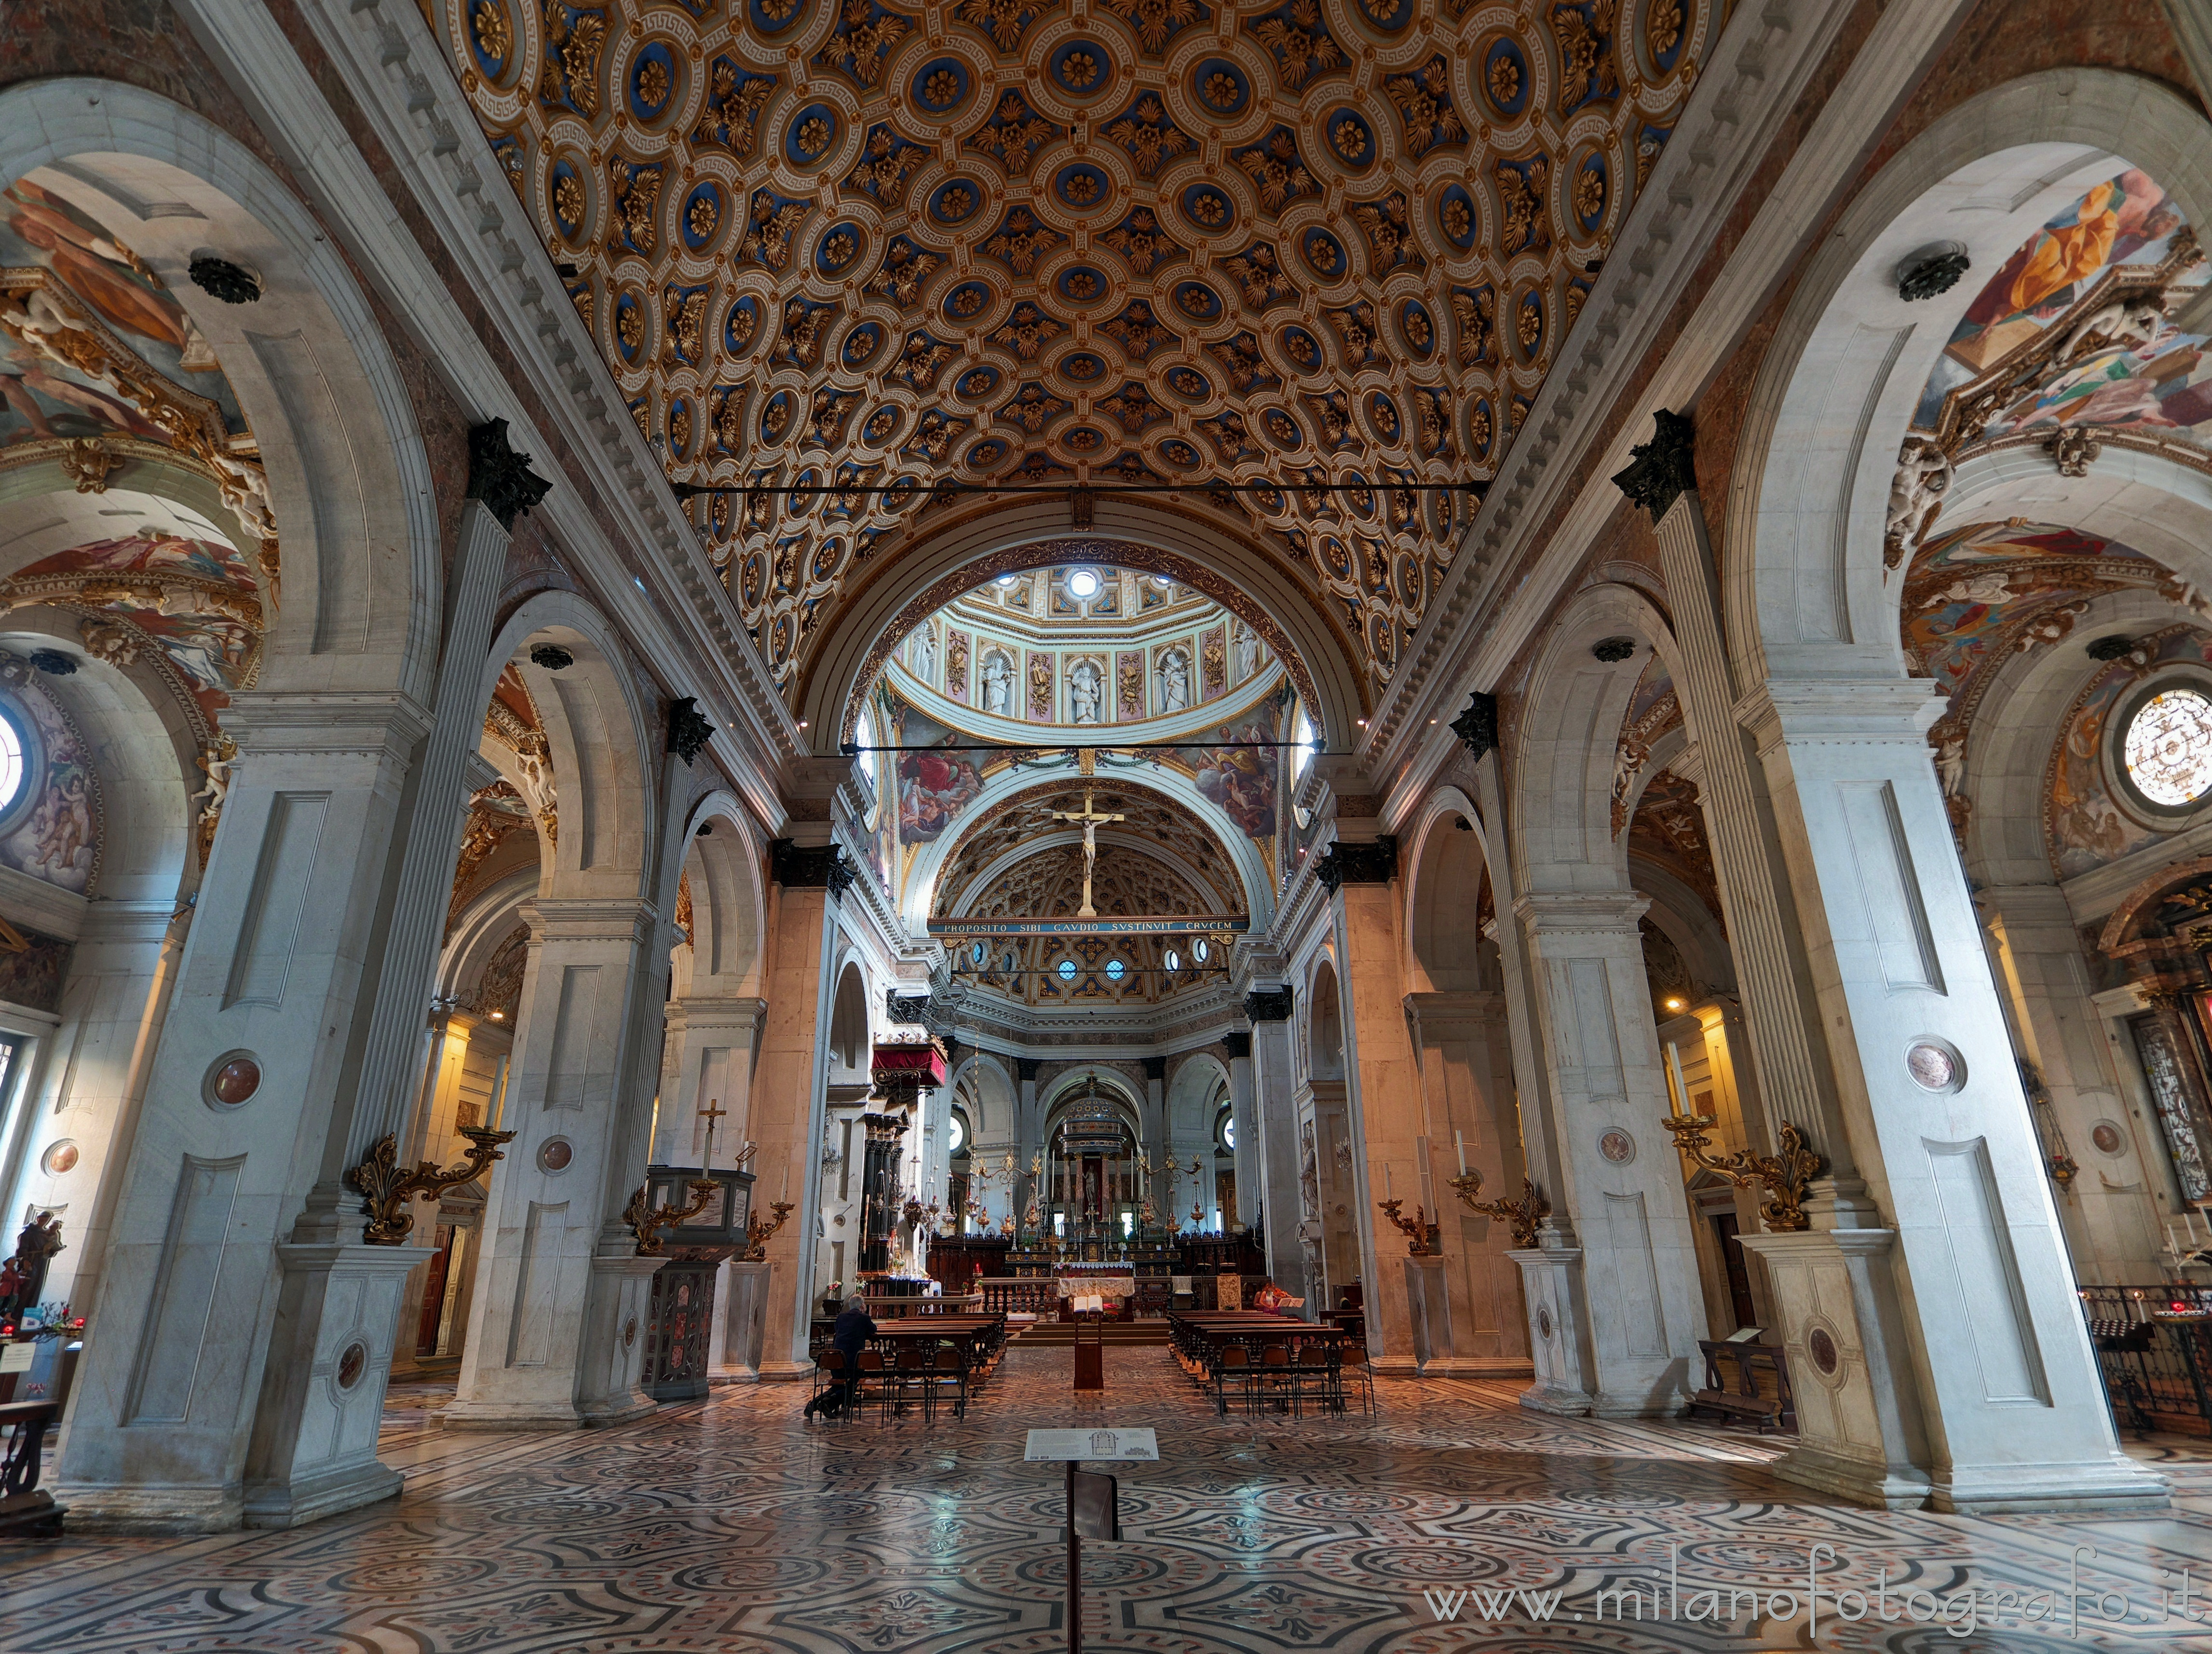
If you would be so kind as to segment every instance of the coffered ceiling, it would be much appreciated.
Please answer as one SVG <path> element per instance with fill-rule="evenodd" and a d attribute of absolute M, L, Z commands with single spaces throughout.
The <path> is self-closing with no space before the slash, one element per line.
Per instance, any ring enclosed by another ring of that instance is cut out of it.
<path fill-rule="evenodd" d="M 638 423 L 678 481 L 894 487 L 890 495 L 714 496 L 694 509 L 745 623 L 787 693 L 865 560 L 944 482 L 1347 483 L 1355 490 L 1182 496 L 1290 563 L 1380 687 L 1419 623 L 1472 502 L 1402 484 L 1488 478 L 1550 368 L 1637 190 L 1667 139 L 1720 10 L 1708 0 L 1451 5 L 1448 0 L 1305 0 L 1210 8 L 1194 0 L 970 0 L 898 9 L 872 0 L 519 5 L 514 0 L 424 0 L 507 178 L 529 210 Z"/>

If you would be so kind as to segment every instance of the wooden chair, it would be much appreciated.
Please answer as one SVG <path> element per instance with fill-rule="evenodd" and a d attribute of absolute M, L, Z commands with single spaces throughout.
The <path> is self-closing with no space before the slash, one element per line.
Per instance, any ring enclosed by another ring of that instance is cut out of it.
<path fill-rule="evenodd" d="M 853 1387 L 845 1412 L 848 1419 L 857 1414 L 866 1402 L 873 1401 L 878 1404 L 880 1414 L 888 1408 L 894 1385 L 879 1350 L 869 1347 L 858 1352 L 855 1363 L 858 1377 Z"/>
<path fill-rule="evenodd" d="M 949 1344 L 939 1346 L 925 1391 L 926 1416 L 933 1417 L 939 1397 L 950 1390 L 954 1396 L 955 1418 L 963 1417 L 969 1391 L 969 1374 L 966 1360 L 959 1349 Z"/>
<path fill-rule="evenodd" d="M 903 1413 L 909 1401 L 921 1401 L 927 1409 L 930 1383 L 927 1375 L 931 1364 L 929 1354 L 919 1344 L 908 1343 L 898 1349 L 895 1364 L 891 1400 L 897 1412 Z"/>
<path fill-rule="evenodd" d="M 846 1369 L 843 1353 L 832 1347 L 816 1351 L 811 1399 L 818 1401 L 829 1388 L 842 1383 Z"/>
<path fill-rule="evenodd" d="M 1242 1344 L 1227 1343 L 1221 1347 L 1215 1357 L 1212 1375 L 1218 1416 L 1226 1416 L 1229 1389 L 1232 1384 L 1241 1391 L 1248 1415 L 1251 1410 L 1255 1394 L 1256 1375 L 1250 1363 L 1249 1352 Z"/>
<path fill-rule="evenodd" d="M 1365 1343 L 1347 1338 L 1331 1341 L 1336 1356 L 1340 1386 L 1358 1386 L 1364 1413 L 1371 1418 L 1378 1413 L 1373 1375 Z"/>
<path fill-rule="evenodd" d="M 1289 1413 L 1295 1399 L 1296 1383 L 1289 1349 L 1283 1341 L 1270 1341 L 1261 1348 L 1258 1383 L 1261 1393 L 1279 1412 Z"/>

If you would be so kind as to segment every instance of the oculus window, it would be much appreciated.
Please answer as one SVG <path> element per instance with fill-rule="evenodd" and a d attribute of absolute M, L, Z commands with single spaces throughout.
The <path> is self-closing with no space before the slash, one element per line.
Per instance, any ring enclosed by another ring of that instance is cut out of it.
<path fill-rule="evenodd" d="M 2212 790 L 2212 698 L 2194 687 L 2172 685 L 2150 695 L 2137 705 L 2125 724 L 2121 757 L 2128 780 L 2148 803 L 2163 809 L 2179 809 L 2196 804 Z"/>

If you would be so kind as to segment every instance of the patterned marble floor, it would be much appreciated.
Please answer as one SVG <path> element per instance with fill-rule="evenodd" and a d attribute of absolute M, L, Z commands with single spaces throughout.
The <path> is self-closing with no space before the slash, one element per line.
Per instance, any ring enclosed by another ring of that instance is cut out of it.
<path fill-rule="evenodd" d="M 1085 1646 L 1097 1654 L 1255 1654 L 1285 1649 L 1468 1654 L 1492 1651 L 1997 1650 L 2019 1654 L 2089 1646 L 2212 1651 L 2212 1633 L 2166 1613 L 2191 1568 L 2192 1611 L 2212 1614 L 2212 1454 L 2177 1441 L 2131 1448 L 2174 1475 L 2177 1507 L 2159 1517 L 2078 1521 L 1873 1513 L 1811 1499 L 1767 1473 L 1778 1442 L 1706 1425 L 1590 1423 L 1523 1413 L 1506 1386 L 1384 1381 L 1375 1420 L 1218 1420 L 1161 1349 L 1109 1350 L 1107 1394 L 1075 1398 L 1068 1352 L 1017 1352 L 964 1422 L 805 1425 L 797 1387 L 732 1388 L 620 1430 L 574 1436 L 447 1436 L 434 1426 L 435 1388 L 399 1389 L 387 1414 L 384 1456 L 408 1478 L 399 1499 L 297 1530 L 164 1541 L 83 1537 L 0 1546 L 0 1654 L 142 1654 L 222 1650 L 249 1654 L 1038 1654 L 1064 1647 L 1060 1471 L 1019 1461 L 1027 1428 L 1113 1422 L 1158 1427 L 1162 1462 L 1121 1467 L 1123 1542 L 1086 1546 Z M 1808 1546 L 1826 1542 L 1816 1633 L 1803 1613 Z M 2093 1545 L 2076 1627 L 2063 1595 L 2076 1545 Z"/>

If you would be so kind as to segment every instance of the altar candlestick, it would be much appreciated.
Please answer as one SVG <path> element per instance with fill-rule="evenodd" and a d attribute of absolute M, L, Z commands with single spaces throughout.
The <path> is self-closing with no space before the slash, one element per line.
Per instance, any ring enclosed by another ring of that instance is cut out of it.
<path fill-rule="evenodd" d="M 1392 1175 L 1390 1166 L 1386 1163 L 1385 1168 L 1386 1197 L 1394 1197 L 1394 1190 L 1392 1187 Z"/>
<path fill-rule="evenodd" d="M 1455 1129 L 1455 1144 L 1457 1150 L 1460 1176 L 1463 1178 L 1467 1176 L 1467 1166 L 1462 1132 Z"/>
<path fill-rule="evenodd" d="M 779 1199 L 787 1199 L 790 1172 L 788 1163 L 783 1168 L 782 1189 Z"/>

